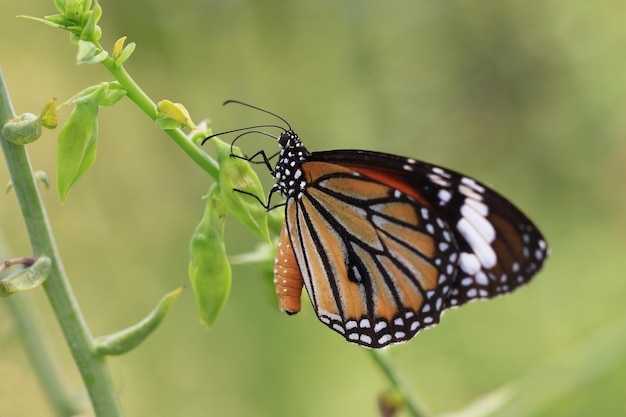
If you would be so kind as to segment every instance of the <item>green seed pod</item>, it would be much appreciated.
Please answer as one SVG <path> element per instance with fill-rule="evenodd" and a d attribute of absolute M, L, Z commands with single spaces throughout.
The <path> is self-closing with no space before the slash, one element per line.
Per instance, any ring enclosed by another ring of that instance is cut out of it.
<path fill-rule="evenodd" d="M 229 295 L 231 283 L 231 270 L 223 240 L 223 230 L 226 211 L 220 199 L 219 185 L 214 184 L 208 195 L 205 211 L 191 238 L 190 247 L 189 276 L 195 295 L 201 323 L 207 327 L 211 327 L 225 303 Z"/>
<path fill-rule="evenodd" d="M 97 121 L 99 92 L 97 91 L 92 94 L 76 100 L 75 107 L 64 125 L 59 132 L 57 154 L 57 189 L 62 202 L 64 202 L 72 186 L 95 162 L 97 143 Z"/>
<path fill-rule="evenodd" d="M 157 305 L 143 320 L 132 326 L 116 333 L 100 337 L 95 340 L 95 353 L 101 355 L 119 355 L 127 352 L 133 349 L 143 342 L 160 324 L 167 314 L 182 291 L 182 287 L 167 294 L 161 299 Z"/>
<path fill-rule="evenodd" d="M 12 143 L 19 145 L 24 145 L 32 142 L 38 139 L 41 135 L 42 130 L 40 117 L 30 113 L 25 113 L 6 123 L 2 128 L 2 137 Z"/>

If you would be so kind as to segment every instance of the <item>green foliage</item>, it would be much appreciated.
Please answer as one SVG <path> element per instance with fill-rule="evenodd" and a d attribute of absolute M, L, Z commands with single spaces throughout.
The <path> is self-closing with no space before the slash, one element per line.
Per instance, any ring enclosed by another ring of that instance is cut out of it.
<path fill-rule="evenodd" d="M 182 287 L 167 294 L 162 298 L 154 309 L 142 320 L 133 326 L 112 334 L 99 337 L 94 341 L 96 355 L 121 355 L 135 348 L 143 342 L 160 324 L 170 310 L 182 291 Z"/>
<path fill-rule="evenodd" d="M 231 284 L 231 269 L 224 244 L 224 223 L 226 218 L 227 210 L 221 199 L 221 195 L 218 184 L 214 184 L 206 197 L 206 207 L 203 215 L 192 236 L 189 247 L 190 254 L 189 269 L 189 276 L 194 292 L 201 324 L 207 327 L 211 327 L 222 309 L 229 295 Z"/>
<path fill-rule="evenodd" d="M 98 134 L 98 124 L 97 119 L 99 106 L 109 106 L 114 104 L 127 93 L 116 83 L 101 83 L 100 85 L 87 88 L 73 99 L 74 108 L 68 119 L 59 132 L 57 154 L 57 187 L 61 202 L 65 201 L 71 188 L 93 165 L 96 157 Z"/>
<path fill-rule="evenodd" d="M 260 202 L 264 202 L 264 190 L 257 175 L 248 162 L 242 156 L 240 149 L 224 142 L 215 136 L 209 140 L 217 147 L 217 157 L 220 168 L 219 182 L 222 200 L 228 210 L 232 214 L 245 226 L 266 242 L 271 242 L 269 231 L 267 211 Z"/>

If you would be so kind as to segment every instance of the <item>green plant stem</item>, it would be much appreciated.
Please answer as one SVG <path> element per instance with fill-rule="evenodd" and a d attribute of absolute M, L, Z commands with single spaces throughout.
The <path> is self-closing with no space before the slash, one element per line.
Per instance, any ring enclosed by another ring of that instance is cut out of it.
<path fill-rule="evenodd" d="M 33 309 L 28 294 L 17 294 L 8 298 L 4 301 L 7 305 L 15 322 L 23 346 L 29 358 L 30 363 L 51 403 L 57 417 L 65 417 L 79 414 L 79 408 L 70 398 L 65 389 L 48 349 L 47 344 L 35 317 L 33 317 Z"/>
<path fill-rule="evenodd" d="M 121 417 L 123 413 L 104 357 L 95 354 L 93 350 L 93 340 L 73 293 L 63 267 L 46 213 L 33 174 L 29 159 L 24 146 L 12 144 L 0 136 L 0 143 L 13 185 L 13 190 L 17 198 L 26 226 L 34 256 L 47 255 L 52 261 L 52 267 L 49 276 L 43 286 L 86 387 L 97 417 Z M 15 116 L 1 69 L 0 70 L 0 124 L 2 125 Z"/>
<path fill-rule="evenodd" d="M 127 93 L 128 98 L 132 100 L 137 106 L 153 120 L 157 120 L 157 114 L 156 105 L 142 89 L 137 84 L 128 73 L 122 65 L 118 67 L 111 58 L 106 58 L 102 63 L 120 84 Z M 187 155 L 199 165 L 204 170 L 216 180 L 219 178 L 219 167 L 216 161 L 214 160 L 188 138 L 181 129 L 166 129 L 165 131 Z"/>
<path fill-rule="evenodd" d="M 414 417 L 429 417 L 430 413 L 426 411 L 426 407 L 422 404 L 406 385 L 392 361 L 387 357 L 386 352 L 373 349 L 369 349 L 370 356 L 383 372 L 393 388 L 395 389 L 403 396 L 406 408 L 410 415 Z"/>

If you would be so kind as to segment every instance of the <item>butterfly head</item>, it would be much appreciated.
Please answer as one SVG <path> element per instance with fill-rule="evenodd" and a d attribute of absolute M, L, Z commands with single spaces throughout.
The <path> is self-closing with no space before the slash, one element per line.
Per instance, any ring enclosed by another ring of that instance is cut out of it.
<path fill-rule="evenodd" d="M 310 153 L 304 146 L 298 136 L 293 130 L 289 129 L 284 131 L 277 139 L 281 149 L 274 171 L 274 176 L 276 180 L 276 187 L 284 197 L 299 197 L 306 184 L 301 167 L 302 163 L 305 162 Z"/>

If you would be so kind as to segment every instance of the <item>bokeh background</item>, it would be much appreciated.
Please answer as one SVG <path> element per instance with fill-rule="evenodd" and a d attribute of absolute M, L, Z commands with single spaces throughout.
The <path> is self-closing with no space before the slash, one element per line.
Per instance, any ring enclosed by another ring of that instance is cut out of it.
<path fill-rule="evenodd" d="M 389 352 L 414 390 L 436 414 L 459 409 L 484 394 L 531 374 L 544 376 L 564 389 L 539 401 L 541 407 L 518 408 L 518 415 L 551 416 L 626 415 L 626 345 L 619 344 L 619 324 L 625 322 L 626 273 L 626 4 L 622 1 L 580 2 L 565 1 L 335 1 L 102 1 L 103 44 L 110 50 L 116 38 L 126 35 L 138 48 L 125 67 L 155 101 L 165 98 L 185 104 L 196 121 L 207 117 L 217 131 L 269 120 L 244 108 L 220 107 L 224 99 L 237 98 L 268 108 L 287 118 L 312 150 L 362 148 L 406 155 L 456 169 L 489 183 L 516 203 L 540 226 L 552 248 L 552 256 L 534 282 L 513 295 L 447 312 L 440 326 Z M 319 323 L 308 306 L 295 318 L 280 314 L 255 268 L 235 266 L 231 298 L 211 331 L 199 326 L 192 290 L 185 291 L 161 327 L 138 349 L 109 361 L 127 416 L 377 416 L 376 397 L 388 385 L 363 348 L 349 344 Z M 81 307 L 94 334 L 112 333 L 141 319 L 164 293 L 186 283 L 188 240 L 203 211 L 202 199 L 212 180 L 127 100 L 101 110 L 99 155 L 95 166 L 75 187 L 63 207 L 53 189 L 43 193 L 62 256 Z M 40 16 L 56 13 L 52 1 L 0 1 L 0 61 L 17 113 L 39 111 L 51 96 L 63 101 L 88 86 L 111 78 L 102 66 L 75 66 L 75 49 L 64 32 L 15 17 L 22 14 Z M 53 414 L 22 349 L 9 313 L 0 299 L 0 417 L 47 417 Z M 80 397 L 81 382 L 41 289 L 26 294 L 41 322 L 66 387 Z M 14 194 L 0 195 L 0 228 L 14 255 L 29 255 L 30 251 Z M 36 170 L 45 170 L 54 182 L 56 132 L 48 132 L 28 148 Z M 226 228 L 228 252 L 235 254 L 254 249 L 258 239 L 231 219 Z M 276 149 L 270 139 L 249 139 L 249 149 Z M 569 365 L 562 368 L 547 365 L 561 358 Z M 9 180 L 5 168 L 1 168 L 0 187 Z"/>

